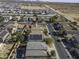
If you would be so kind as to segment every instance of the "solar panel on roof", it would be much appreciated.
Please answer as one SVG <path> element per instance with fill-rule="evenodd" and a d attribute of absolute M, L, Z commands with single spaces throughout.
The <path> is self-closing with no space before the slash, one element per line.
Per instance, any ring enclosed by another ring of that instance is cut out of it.
<path fill-rule="evenodd" d="M 26 48 L 25 50 L 26 47 L 22 48 L 24 47 L 19 47 L 18 49 L 17 47 L 16 54 L 16 58 L 21 58 L 25 57 Z"/>
<path fill-rule="evenodd" d="M 30 35 L 30 38 L 28 39 L 33 40 L 42 40 L 42 35 Z"/>
<path fill-rule="evenodd" d="M 7 31 L 4 31 L 0 33 L 0 37 L 4 37 L 7 33 Z"/>

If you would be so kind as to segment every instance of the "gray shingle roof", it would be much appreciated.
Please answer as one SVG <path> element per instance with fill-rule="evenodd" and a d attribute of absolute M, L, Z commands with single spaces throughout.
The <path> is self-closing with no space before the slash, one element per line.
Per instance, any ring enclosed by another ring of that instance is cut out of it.
<path fill-rule="evenodd" d="M 26 53 L 26 57 L 31 56 L 47 56 L 47 52 L 43 50 L 27 50 Z"/>
<path fill-rule="evenodd" d="M 28 42 L 27 45 L 27 49 L 34 49 L 45 50 L 47 49 L 47 47 L 45 43 L 46 42 Z"/>
<path fill-rule="evenodd" d="M 46 52 L 47 48 L 47 47 L 45 43 L 43 42 L 28 42 L 27 44 L 26 53 L 26 57 L 31 56 L 47 56 L 47 50 Z"/>

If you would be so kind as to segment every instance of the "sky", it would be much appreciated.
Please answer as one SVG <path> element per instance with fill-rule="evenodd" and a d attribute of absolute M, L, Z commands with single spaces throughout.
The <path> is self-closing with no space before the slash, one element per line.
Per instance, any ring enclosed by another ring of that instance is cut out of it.
<path fill-rule="evenodd" d="M 79 0 L 37 0 L 40 1 L 46 1 L 57 2 L 68 2 L 79 3 Z M 34 1 L 36 0 L 32 0 Z"/>
<path fill-rule="evenodd" d="M 1 1 L 45 1 L 56 2 L 68 2 L 75 3 L 79 3 L 79 0 L 0 0 Z"/>

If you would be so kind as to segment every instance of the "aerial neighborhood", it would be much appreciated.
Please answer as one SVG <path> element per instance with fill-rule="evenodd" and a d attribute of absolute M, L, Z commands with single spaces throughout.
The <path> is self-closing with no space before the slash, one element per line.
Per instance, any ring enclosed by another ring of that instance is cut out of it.
<path fill-rule="evenodd" d="M 73 18 L 67 18 L 69 17 L 62 15 L 64 14 L 52 8 L 49 4 L 45 3 L 37 3 L 27 2 L 29 3 L 21 2 L 17 2 L 19 3 L 13 2 L 0 2 L 0 59 L 79 59 L 79 30 L 77 22 L 73 21 L 70 20 Z"/>

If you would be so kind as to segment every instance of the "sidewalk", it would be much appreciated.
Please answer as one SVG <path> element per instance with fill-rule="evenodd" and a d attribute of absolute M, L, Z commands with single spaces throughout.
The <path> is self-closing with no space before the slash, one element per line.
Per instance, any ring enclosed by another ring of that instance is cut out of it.
<path fill-rule="evenodd" d="M 57 51 L 54 43 L 53 43 L 51 48 L 48 47 L 48 49 L 49 51 L 54 50 L 55 50 L 56 55 L 57 59 L 60 59 Z M 46 25 L 48 32 L 49 33 L 48 27 Z M 50 34 L 49 37 L 51 37 L 52 38 Z"/>

